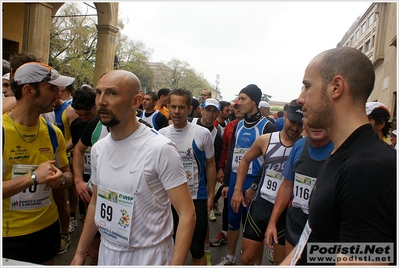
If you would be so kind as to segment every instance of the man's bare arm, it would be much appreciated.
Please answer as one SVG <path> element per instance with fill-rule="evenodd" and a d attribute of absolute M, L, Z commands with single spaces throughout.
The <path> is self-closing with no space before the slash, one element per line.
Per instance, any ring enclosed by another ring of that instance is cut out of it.
<path fill-rule="evenodd" d="M 191 243 L 192 238 L 195 226 L 196 218 L 195 210 L 191 195 L 190 195 L 187 183 L 181 185 L 166 191 L 169 197 L 173 206 L 177 213 L 179 217 L 179 222 L 176 233 L 175 244 L 173 256 L 170 265 L 184 265 Z"/>

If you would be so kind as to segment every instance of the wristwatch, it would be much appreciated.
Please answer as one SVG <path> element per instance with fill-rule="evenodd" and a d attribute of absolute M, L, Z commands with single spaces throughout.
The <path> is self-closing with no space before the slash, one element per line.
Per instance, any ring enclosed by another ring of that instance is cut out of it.
<path fill-rule="evenodd" d="M 31 174 L 31 178 L 34 184 L 34 186 L 38 185 L 36 174 L 32 171 Z"/>
<path fill-rule="evenodd" d="M 258 187 L 258 185 L 254 183 L 251 183 L 253 184 L 249 187 L 254 191 L 256 191 Z"/>
<path fill-rule="evenodd" d="M 66 183 L 66 175 L 64 174 L 62 174 L 62 180 L 63 178 L 61 185 L 65 185 Z"/>

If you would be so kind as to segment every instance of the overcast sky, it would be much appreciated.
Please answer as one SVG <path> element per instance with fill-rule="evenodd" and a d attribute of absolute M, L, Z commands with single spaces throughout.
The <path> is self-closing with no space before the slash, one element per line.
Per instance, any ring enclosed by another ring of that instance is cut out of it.
<path fill-rule="evenodd" d="M 168 62 L 173 58 L 188 62 L 193 69 L 202 74 L 211 84 L 215 85 L 216 75 L 220 75 L 219 86 L 223 100 L 231 101 L 247 84 L 257 84 L 263 92 L 272 96 L 271 100 L 288 102 L 298 96 L 300 92 L 304 70 L 311 59 L 320 52 L 335 47 L 358 16 L 362 15 L 373 2 L 370 1 L 220 1 L 123 1 L 119 3 L 120 18 L 124 19 L 125 27 L 121 33 L 128 35 L 131 40 L 142 40 L 147 47 L 153 49 L 151 62 Z"/>

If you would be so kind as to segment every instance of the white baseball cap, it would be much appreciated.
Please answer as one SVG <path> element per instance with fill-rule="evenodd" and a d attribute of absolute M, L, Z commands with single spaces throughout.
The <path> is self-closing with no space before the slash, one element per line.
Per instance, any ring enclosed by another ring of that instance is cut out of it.
<path fill-rule="evenodd" d="M 5 79 L 10 80 L 10 73 L 6 73 L 5 76 L 4 74 L 2 78 Z"/>
<path fill-rule="evenodd" d="M 18 85 L 33 83 L 47 82 L 53 85 L 60 87 L 65 87 L 70 85 L 74 82 L 75 78 L 70 77 L 59 74 L 56 70 L 49 66 L 45 64 L 36 62 L 30 62 L 22 65 L 17 69 L 14 78 L 14 82 Z"/>
<path fill-rule="evenodd" d="M 269 108 L 270 110 L 270 106 L 268 102 L 264 101 L 260 101 L 258 106 L 259 110 L 261 108 Z"/>
<path fill-rule="evenodd" d="M 204 108 L 209 107 L 207 106 L 212 106 L 216 107 L 217 110 L 220 111 L 220 105 L 219 101 L 215 100 L 217 99 L 211 98 L 207 98 L 209 99 L 205 99 L 204 104 Z"/>

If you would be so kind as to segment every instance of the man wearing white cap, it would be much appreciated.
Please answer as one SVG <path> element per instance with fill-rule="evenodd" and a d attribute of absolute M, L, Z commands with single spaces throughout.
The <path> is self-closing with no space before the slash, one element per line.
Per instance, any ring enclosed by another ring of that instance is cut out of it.
<path fill-rule="evenodd" d="M 12 85 L 16 100 L 15 108 L 8 113 L 3 114 L 3 238 L 3 258 L 11 259 L 40 264 L 52 264 L 60 246 L 60 232 L 57 208 L 54 202 L 51 189 L 56 188 L 67 189 L 72 182 L 72 174 L 68 166 L 65 141 L 61 131 L 39 115 L 53 110 L 55 101 L 59 94 L 58 87 L 67 85 L 72 78 L 60 75 L 48 65 L 36 63 L 27 63 L 18 68 L 12 81 Z"/>
<path fill-rule="evenodd" d="M 270 106 L 268 102 L 264 101 L 260 101 L 258 107 L 262 116 L 269 120 L 271 123 L 275 124 L 275 120 L 274 119 L 270 117 Z"/>
<path fill-rule="evenodd" d="M 211 134 L 214 147 L 214 155 L 216 167 L 216 170 L 218 170 L 218 164 L 220 160 L 221 150 L 222 152 L 223 141 L 222 137 L 218 132 L 218 128 L 213 125 L 213 123 L 216 119 L 220 113 L 221 107 L 219 101 L 213 98 L 207 98 L 203 103 L 203 109 L 201 109 L 201 118 L 193 118 L 192 123 L 202 126 L 208 129 Z M 207 261 L 207 265 L 212 265 L 211 261 L 212 257 L 210 250 L 209 231 L 209 222 L 208 225 L 208 229 L 204 248 Z M 216 221 L 215 211 L 211 209 L 208 214 L 208 221 Z"/>

